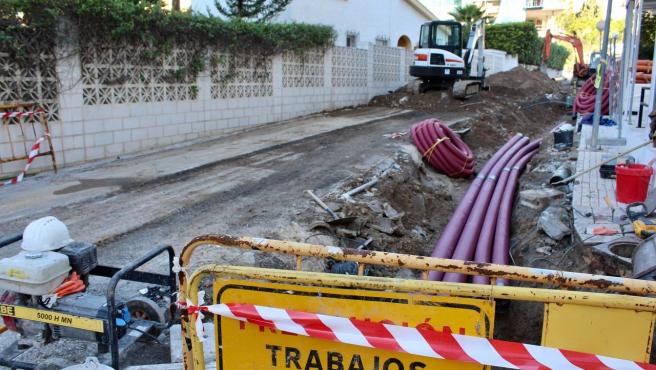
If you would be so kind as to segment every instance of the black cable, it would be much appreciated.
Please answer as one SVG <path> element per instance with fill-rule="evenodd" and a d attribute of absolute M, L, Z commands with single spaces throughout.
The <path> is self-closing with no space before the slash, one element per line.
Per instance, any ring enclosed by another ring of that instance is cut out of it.
<path fill-rule="evenodd" d="M 153 340 L 158 344 L 162 345 L 161 341 L 157 338 L 151 334 L 145 331 L 138 328 L 133 327 L 129 325 L 128 324 L 127 328 L 137 331 L 145 335 Z"/>
<path fill-rule="evenodd" d="M 43 302 L 43 300 L 41 296 L 40 295 L 37 299 L 37 303 L 41 306 L 46 309 L 51 310 L 52 308 L 47 306 L 47 303 L 49 303 L 50 298 L 48 298 L 48 302 Z"/>

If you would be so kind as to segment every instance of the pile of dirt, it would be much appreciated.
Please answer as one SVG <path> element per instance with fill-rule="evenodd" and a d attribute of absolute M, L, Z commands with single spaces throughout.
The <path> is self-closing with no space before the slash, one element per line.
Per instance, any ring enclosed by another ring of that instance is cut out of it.
<path fill-rule="evenodd" d="M 420 94 L 414 94 L 404 89 L 385 95 L 375 96 L 369 103 L 370 106 L 382 106 L 386 107 L 410 109 L 428 112 L 450 112 L 464 110 L 467 106 L 467 102 L 453 98 L 452 94 L 450 90 L 430 90 Z"/>
<path fill-rule="evenodd" d="M 541 94 L 553 93 L 559 90 L 560 84 L 553 80 L 543 73 L 538 71 L 529 71 L 526 69 L 518 66 L 509 71 L 494 74 L 487 78 L 487 83 L 490 87 L 490 90 L 496 94 L 500 94 L 517 98 L 529 97 Z"/>
<path fill-rule="evenodd" d="M 488 78 L 490 90 L 484 91 L 465 101 L 453 98 L 449 91 L 430 90 L 421 94 L 412 94 L 403 89 L 393 93 L 373 98 L 369 105 L 385 106 L 410 109 L 438 114 L 442 112 L 460 114 L 464 117 L 471 117 L 470 121 L 459 124 L 456 129 L 468 127 L 471 131 L 462 139 L 474 150 L 479 166 L 493 154 L 500 145 L 517 133 L 526 135 L 533 139 L 538 138 L 551 129 L 554 125 L 566 112 L 563 105 L 561 93 L 565 91 L 567 87 L 551 79 L 543 73 L 536 71 L 529 71 L 522 67 L 518 67 L 509 71 L 495 74 Z"/>
<path fill-rule="evenodd" d="M 515 102 L 530 100 L 536 97 L 555 93 L 561 90 L 564 86 L 538 71 L 529 71 L 522 67 L 517 67 L 511 70 L 492 75 L 485 80 L 490 89 L 466 100 L 457 99 L 453 97 L 450 89 L 439 90 L 433 89 L 417 94 L 413 92 L 413 85 L 419 82 L 414 80 L 407 86 L 389 94 L 374 97 L 370 102 L 369 106 L 380 106 L 410 109 L 428 112 L 461 112 L 476 111 L 478 106 L 485 105 L 492 107 L 508 102 L 508 98 Z"/>
<path fill-rule="evenodd" d="M 513 136 L 520 133 L 534 140 L 541 137 L 552 128 L 565 112 L 561 104 L 555 104 L 543 97 L 537 97 L 537 99 L 529 101 L 525 104 L 510 101 L 498 102 L 488 105 L 480 105 L 477 110 L 478 116 L 469 123 L 471 131 L 462 138 L 475 152 L 477 161 L 480 164 L 486 160 L 504 143 Z"/>
<path fill-rule="evenodd" d="M 351 201 L 345 201 L 338 196 L 342 193 L 360 185 L 378 174 L 373 170 L 354 180 L 343 184 L 340 188 L 323 198 L 330 206 L 337 210 L 340 216 L 356 218 L 346 225 L 335 225 L 328 227 L 324 224 L 331 219 L 325 212 L 317 207 L 310 208 L 301 217 L 301 223 L 324 236 L 323 243 L 353 248 L 357 247 L 371 237 L 372 242 L 365 249 L 417 255 L 430 255 L 434 244 L 453 211 L 460 194 L 468 186 L 468 181 L 463 179 L 452 179 L 425 168 L 422 163 L 414 161 L 407 153 L 400 153 L 395 163 L 395 168 L 380 176 L 377 184 L 366 191 L 353 196 Z M 400 269 L 373 266 L 369 266 L 369 275 L 378 276 L 396 276 Z M 326 235 L 333 240 L 325 240 Z"/>

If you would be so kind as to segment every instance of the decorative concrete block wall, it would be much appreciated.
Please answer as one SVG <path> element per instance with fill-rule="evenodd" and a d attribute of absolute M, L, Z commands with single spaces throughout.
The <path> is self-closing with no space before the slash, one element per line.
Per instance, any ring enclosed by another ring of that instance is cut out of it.
<path fill-rule="evenodd" d="M 53 134 L 61 135 L 61 127 L 56 123 L 60 120 L 58 75 L 55 51 L 43 49 L 27 40 L 20 40 L 23 47 L 22 53 L 30 56 L 34 63 L 25 63 L 12 59 L 8 53 L 0 52 L 0 104 L 25 101 L 39 101 L 42 107 L 46 110 L 48 120 L 54 122 L 50 127 Z M 24 156 L 36 139 L 43 135 L 39 125 L 33 126 L 28 124 L 18 125 L 19 120 L 4 122 L 9 124 L 0 125 L 0 159 L 9 159 Z M 10 162 L 0 163 L 0 175 L 18 173 L 25 165 L 25 160 Z M 38 158 L 36 162 L 50 163 L 50 158 Z"/>
<path fill-rule="evenodd" d="M 0 102 L 29 100 L 42 102 L 48 113 L 58 165 L 111 158 L 200 138 L 208 138 L 228 132 L 332 109 L 365 104 L 374 96 L 396 89 L 409 81 L 408 66 L 412 61 L 412 53 L 404 49 L 370 45 L 368 49 L 337 47 L 323 51 L 311 51 L 302 56 L 286 54 L 270 58 L 254 55 L 232 55 L 218 51 L 207 51 L 207 69 L 194 77 L 173 78 L 182 66 L 188 64 L 191 54 L 183 44 L 168 55 L 161 56 L 156 63 L 145 63 L 138 58 L 145 45 L 80 45 L 78 53 L 70 45 L 67 50 L 57 50 L 57 58 L 44 55 L 52 69 L 23 72 L 4 55 L 0 53 Z M 13 162 L 0 165 L 0 177 L 6 177 L 19 172 L 25 162 Z M 9 149 L 7 135 L 0 129 L 0 156 L 5 156 Z M 43 157 L 36 160 L 33 166 L 36 170 L 50 167 L 50 159 Z M 24 137 L 26 143 L 34 138 Z"/>

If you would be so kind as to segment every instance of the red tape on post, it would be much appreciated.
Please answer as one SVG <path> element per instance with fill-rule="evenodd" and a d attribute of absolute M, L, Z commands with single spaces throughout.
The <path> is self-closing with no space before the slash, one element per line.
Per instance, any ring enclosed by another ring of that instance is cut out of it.
<path fill-rule="evenodd" d="M 26 174 L 35 158 L 38 156 L 41 143 L 45 140 L 47 135 L 38 138 L 32 146 L 29 154 L 24 168 L 20 174 L 13 178 L 4 182 L 0 182 L 0 186 L 15 184 L 21 182 Z"/>

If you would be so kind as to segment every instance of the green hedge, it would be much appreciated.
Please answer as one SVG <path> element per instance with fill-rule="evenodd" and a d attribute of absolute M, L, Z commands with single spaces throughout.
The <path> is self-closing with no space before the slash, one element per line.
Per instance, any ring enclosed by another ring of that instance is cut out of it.
<path fill-rule="evenodd" d="M 26 38 L 44 47 L 53 47 L 57 43 L 66 43 L 72 38 L 58 25 L 64 20 L 78 28 L 81 41 L 100 42 L 104 41 L 145 43 L 152 46 L 153 52 L 145 56 L 155 60 L 158 55 L 170 54 L 174 44 L 182 43 L 193 52 L 192 61 L 185 67 L 183 72 L 195 75 L 204 68 L 206 50 L 220 48 L 235 55 L 244 52 L 264 56 L 270 56 L 285 52 L 303 53 L 310 50 L 328 48 L 334 44 L 337 32 L 330 26 L 299 23 L 285 23 L 247 22 L 239 19 L 227 20 L 208 15 L 167 11 L 161 7 L 161 0 L 0 0 L 0 51 L 7 52 L 16 59 L 30 61 L 31 55 L 23 55 L 24 47 L 23 43 Z"/>
<path fill-rule="evenodd" d="M 486 47 L 505 51 L 511 54 L 518 56 L 519 63 L 534 65 L 540 65 L 544 39 L 540 38 L 534 25 L 530 22 L 518 22 L 516 23 L 506 23 L 488 26 L 486 30 Z M 566 60 L 569 55 L 569 51 L 563 46 L 552 43 L 551 57 L 547 60 L 547 65 L 551 68 L 562 70 Z"/>
<path fill-rule="evenodd" d="M 551 47 L 551 54 L 549 59 L 547 59 L 547 67 L 555 69 L 562 70 L 570 54 L 570 52 L 566 47 L 552 42 Z M 540 53 L 543 47 L 544 39 L 541 39 L 540 48 Z"/>
<path fill-rule="evenodd" d="M 539 42 L 539 38 L 535 26 L 529 22 L 519 22 L 517 23 L 506 23 L 488 26 L 486 30 L 486 47 L 505 51 L 513 55 L 517 55 L 520 63 L 533 64 L 537 55 L 535 53 L 536 46 Z"/>

